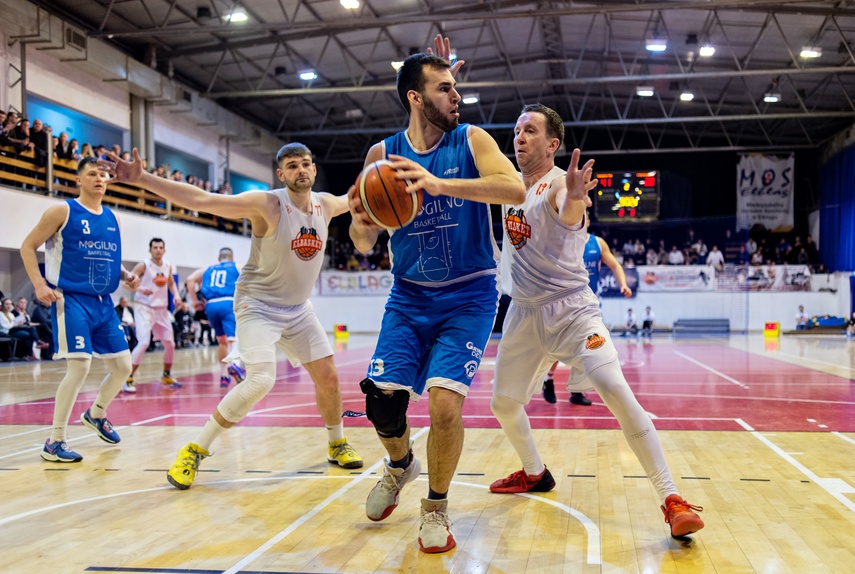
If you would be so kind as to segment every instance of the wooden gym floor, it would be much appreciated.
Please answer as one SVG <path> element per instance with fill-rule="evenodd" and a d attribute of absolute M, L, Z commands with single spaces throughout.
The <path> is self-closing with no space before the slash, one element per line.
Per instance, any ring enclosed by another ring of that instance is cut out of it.
<path fill-rule="evenodd" d="M 670 539 L 652 488 L 612 418 L 593 392 L 593 407 L 571 406 L 562 390 L 557 405 L 548 405 L 537 395 L 529 406 L 538 445 L 558 485 L 550 494 L 497 496 L 486 489 L 490 482 L 519 468 L 519 461 L 489 411 L 495 344 L 491 345 L 465 405 L 466 443 L 449 498 L 458 548 L 441 555 L 422 555 L 417 544 L 419 498 L 427 494 L 426 474 L 402 492 L 400 507 L 383 523 L 373 523 L 364 516 L 364 498 L 377 479 L 384 453 L 365 419 L 344 419 L 350 441 L 366 461 L 363 470 L 343 470 L 326 463 L 326 434 L 314 408 L 312 383 L 303 371 L 280 362 L 277 386 L 243 423 L 221 437 L 190 491 L 178 491 L 167 484 L 164 474 L 179 448 L 194 438 L 220 398 L 214 347 L 178 351 L 173 371 L 185 384 L 181 390 L 162 389 L 158 382 L 161 354 L 148 353 L 137 381 L 142 383 L 137 395 L 119 395 L 108 412 L 123 440 L 119 445 L 106 445 L 78 422 L 105 372 L 97 360 L 72 415 L 68 444 L 85 457 L 83 463 L 64 465 L 42 461 L 38 454 L 50 430 L 53 393 L 64 372 L 64 362 L 0 364 L 0 571 L 12 573 L 145 572 L 225 573 L 374 572 L 549 573 L 555 572 L 796 573 L 853 572 L 855 559 L 855 345 L 840 337 L 794 336 L 771 342 L 754 335 L 715 339 L 616 339 L 626 377 L 656 424 L 679 491 L 691 503 L 704 506 L 706 528 L 684 543 Z M 374 338 L 351 336 L 349 343 L 335 346 L 346 410 L 362 411 L 364 402 L 358 388 L 373 347 Z M 417 455 L 424 459 L 428 423 L 426 401 L 410 406 Z M 562 389 L 567 371 L 559 371 L 556 387 Z"/>

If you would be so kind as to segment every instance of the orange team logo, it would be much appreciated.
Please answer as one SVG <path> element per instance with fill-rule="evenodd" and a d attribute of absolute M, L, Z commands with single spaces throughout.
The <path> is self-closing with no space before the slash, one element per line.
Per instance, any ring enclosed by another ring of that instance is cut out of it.
<path fill-rule="evenodd" d="M 531 227 L 526 223 L 526 219 L 524 214 L 524 210 L 511 207 L 508 210 L 505 220 L 505 226 L 509 240 L 514 247 L 518 250 L 525 246 L 527 242 L 531 237 Z"/>
<path fill-rule="evenodd" d="M 296 237 L 291 241 L 291 248 L 301 260 L 308 261 L 314 258 L 317 254 L 323 250 L 323 243 L 319 238 L 315 229 L 311 228 L 301 227 Z"/>
<path fill-rule="evenodd" d="M 590 350 L 594 350 L 600 348 L 605 344 L 606 340 L 604 337 L 597 334 L 593 334 L 588 337 L 585 345 L 586 349 Z"/>
<path fill-rule="evenodd" d="M 157 275 L 153 277 L 152 282 L 158 287 L 162 287 L 166 286 L 168 282 L 168 278 L 162 273 L 158 273 Z"/>

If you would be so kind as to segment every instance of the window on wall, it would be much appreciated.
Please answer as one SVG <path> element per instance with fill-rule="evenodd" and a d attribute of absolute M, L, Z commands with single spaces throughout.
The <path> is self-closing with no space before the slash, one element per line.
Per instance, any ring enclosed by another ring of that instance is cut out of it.
<path fill-rule="evenodd" d="M 165 165 L 169 166 L 171 172 L 180 171 L 186 181 L 188 176 L 192 176 L 197 179 L 206 180 L 211 179 L 211 163 L 199 158 L 183 152 L 155 142 L 155 149 L 156 167 Z"/>
<path fill-rule="evenodd" d="M 229 173 L 229 179 L 233 194 L 237 194 L 245 191 L 256 190 L 266 190 L 271 189 L 269 185 L 265 183 L 242 175 L 231 171 Z"/>
<path fill-rule="evenodd" d="M 27 94 L 27 116 L 31 121 L 38 119 L 51 128 L 53 137 L 59 137 L 61 132 L 67 132 L 69 140 L 76 139 L 79 143 L 78 151 L 82 148 L 84 143 L 89 143 L 94 147 L 98 145 L 103 145 L 109 149 L 118 143 L 124 151 L 129 145 L 130 137 L 128 131 L 93 117 L 32 94 Z"/>

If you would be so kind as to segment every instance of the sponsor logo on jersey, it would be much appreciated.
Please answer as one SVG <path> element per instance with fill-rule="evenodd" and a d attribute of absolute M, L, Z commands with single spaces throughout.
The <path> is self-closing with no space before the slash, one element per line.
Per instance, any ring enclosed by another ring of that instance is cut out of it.
<path fill-rule="evenodd" d="M 308 261 L 314 258 L 317 254 L 323 250 L 324 244 L 319 238 L 318 234 L 314 228 L 301 227 L 298 233 L 291 243 L 291 249 L 301 260 Z"/>
<path fill-rule="evenodd" d="M 482 349 L 475 346 L 471 341 L 466 343 L 466 348 L 471 351 L 472 356 L 479 359 L 481 358 L 483 353 Z"/>
<path fill-rule="evenodd" d="M 460 171 L 460 167 L 454 167 L 448 169 L 444 171 L 443 176 L 444 177 L 456 174 Z"/>
<path fill-rule="evenodd" d="M 478 367 L 478 362 L 474 360 L 469 360 L 464 366 L 465 371 L 466 375 L 471 380 L 475 375 L 477 371 Z"/>
<path fill-rule="evenodd" d="M 587 339 L 585 345 L 586 349 L 591 350 L 599 349 L 605 344 L 606 340 L 604 337 L 597 334 L 591 334 Z"/>
<path fill-rule="evenodd" d="M 531 227 L 527 224 L 525 215 L 523 209 L 516 209 L 512 207 L 509 208 L 504 220 L 506 232 L 510 243 L 518 250 L 525 246 L 527 242 L 531 237 Z"/>
<path fill-rule="evenodd" d="M 118 246 L 115 242 L 96 240 L 79 240 L 78 244 L 80 249 L 91 250 L 114 251 L 118 251 Z"/>

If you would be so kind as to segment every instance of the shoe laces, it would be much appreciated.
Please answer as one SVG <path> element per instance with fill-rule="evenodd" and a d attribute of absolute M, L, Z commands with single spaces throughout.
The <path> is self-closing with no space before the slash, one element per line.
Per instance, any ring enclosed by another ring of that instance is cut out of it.
<path fill-rule="evenodd" d="M 193 449 L 188 449 L 188 455 L 183 458 L 181 462 L 182 466 L 189 467 L 194 469 L 198 469 L 200 462 L 206 457 Z"/>
<path fill-rule="evenodd" d="M 438 526 L 446 528 L 450 528 L 452 524 L 448 516 L 447 511 L 443 510 L 434 510 L 430 511 L 423 511 L 422 517 L 422 524 L 428 526 Z"/>
<path fill-rule="evenodd" d="M 508 485 L 519 484 L 528 485 L 529 483 L 528 477 L 524 469 L 515 472 L 510 475 L 502 480 L 502 485 Z"/>
<path fill-rule="evenodd" d="M 669 523 L 672 516 L 688 512 L 698 512 L 703 511 L 703 507 L 690 504 L 686 501 L 682 499 L 677 500 L 672 500 L 666 505 L 665 522 Z"/>
<path fill-rule="evenodd" d="M 357 456 L 354 449 L 346 442 L 336 446 L 333 455 L 334 458 L 339 458 L 340 456 L 351 457 L 355 457 Z"/>
<path fill-rule="evenodd" d="M 113 432 L 113 425 L 105 418 L 104 418 L 100 420 L 102 420 L 101 426 L 102 430 L 109 433 Z"/>

